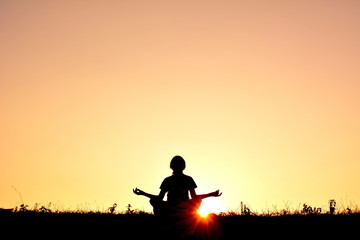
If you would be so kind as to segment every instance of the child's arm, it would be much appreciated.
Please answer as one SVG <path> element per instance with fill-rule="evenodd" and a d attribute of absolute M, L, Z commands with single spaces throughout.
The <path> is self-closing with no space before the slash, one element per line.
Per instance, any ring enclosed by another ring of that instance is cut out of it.
<path fill-rule="evenodd" d="M 194 198 L 200 198 L 202 199 L 210 197 L 218 197 L 222 195 L 222 193 L 218 190 L 207 194 L 203 194 L 197 195 L 194 189 L 191 189 L 190 192 L 191 197 Z"/>
<path fill-rule="evenodd" d="M 138 195 L 142 195 L 147 197 L 151 199 L 154 198 L 160 198 L 162 201 L 163 197 L 164 199 L 165 193 L 164 191 L 161 191 L 159 195 L 153 195 L 145 192 L 137 188 L 136 188 L 134 189 L 133 190 L 134 194 Z"/>

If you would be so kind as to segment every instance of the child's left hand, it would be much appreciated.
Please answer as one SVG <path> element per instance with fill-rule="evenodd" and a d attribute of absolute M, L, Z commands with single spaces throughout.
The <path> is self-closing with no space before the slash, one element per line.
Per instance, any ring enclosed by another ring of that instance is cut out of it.
<path fill-rule="evenodd" d="M 218 197 L 222 195 L 222 192 L 218 192 L 220 191 L 218 190 L 213 192 L 210 194 L 214 197 Z"/>

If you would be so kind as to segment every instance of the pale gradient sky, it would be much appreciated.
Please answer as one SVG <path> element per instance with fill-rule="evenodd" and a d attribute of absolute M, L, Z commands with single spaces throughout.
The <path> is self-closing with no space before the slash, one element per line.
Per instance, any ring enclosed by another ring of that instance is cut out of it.
<path fill-rule="evenodd" d="M 222 210 L 236 209 L 242 200 L 258 211 L 286 204 L 296 207 L 305 202 L 311 205 L 326 206 L 329 199 L 335 198 L 345 204 L 360 203 L 360 66 L 360 1 L 309 0 L 299 1 L 272 0 L 256 1 L 94 1 L 25 1 L 1 0 L 0 8 L 0 207 L 12 207 L 22 202 L 14 188 L 21 192 L 24 202 L 28 204 L 52 202 L 63 208 L 106 208 L 116 202 L 122 210 L 129 202 L 136 208 L 151 210 L 147 199 L 133 195 L 131 188 L 138 187 L 149 192 L 158 193 L 161 180 L 172 173 L 168 164 L 174 155 L 182 155 L 187 162 L 185 173 L 191 175 L 197 183 L 199 193 L 220 189 L 224 196 L 207 201 Z"/>

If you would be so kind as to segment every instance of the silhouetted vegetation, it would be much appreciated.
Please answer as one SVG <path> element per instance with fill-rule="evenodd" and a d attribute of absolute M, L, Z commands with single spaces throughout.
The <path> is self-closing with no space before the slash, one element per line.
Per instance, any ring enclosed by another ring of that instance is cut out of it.
<path fill-rule="evenodd" d="M 307 204 L 303 204 L 301 209 L 291 210 L 285 209 L 260 213 L 251 210 L 247 204 L 241 203 L 239 211 L 225 212 L 217 214 L 210 214 L 206 219 L 199 216 L 193 216 L 186 219 L 162 219 L 150 213 L 133 208 L 130 204 L 124 205 L 122 209 L 116 210 L 117 204 L 115 203 L 104 211 L 86 211 L 82 210 L 68 211 L 60 211 L 54 208 L 51 203 L 46 205 L 36 204 L 32 208 L 24 203 L 13 209 L 0 209 L 0 220 L 3 224 L 1 229 L 6 229 L 8 233 L 16 233 L 16 237 L 37 238 L 43 238 L 51 236 L 81 239 L 99 237 L 103 239 L 117 238 L 124 239 L 239 239 L 248 236 L 252 238 L 269 238 L 273 237 L 285 239 L 303 237 L 319 238 L 323 239 L 327 237 L 340 237 L 344 239 L 357 233 L 357 229 L 360 223 L 360 213 L 357 208 L 353 209 L 346 207 L 337 210 L 335 200 L 329 200 L 329 210 L 323 210 L 318 207 L 313 207 Z"/>

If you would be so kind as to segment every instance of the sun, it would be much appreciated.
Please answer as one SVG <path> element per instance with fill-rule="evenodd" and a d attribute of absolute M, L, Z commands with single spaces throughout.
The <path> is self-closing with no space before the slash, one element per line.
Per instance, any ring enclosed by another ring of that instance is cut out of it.
<path fill-rule="evenodd" d="M 217 201 L 212 201 L 209 199 L 205 199 L 207 200 L 203 200 L 201 205 L 199 209 L 197 211 L 200 216 L 205 218 L 211 213 L 217 213 L 221 212 L 221 204 Z"/>
<path fill-rule="evenodd" d="M 211 212 L 208 208 L 200 207 L 197 212 L 198 212 L 198 213 L 201 217 L 206 218 Z"/>

